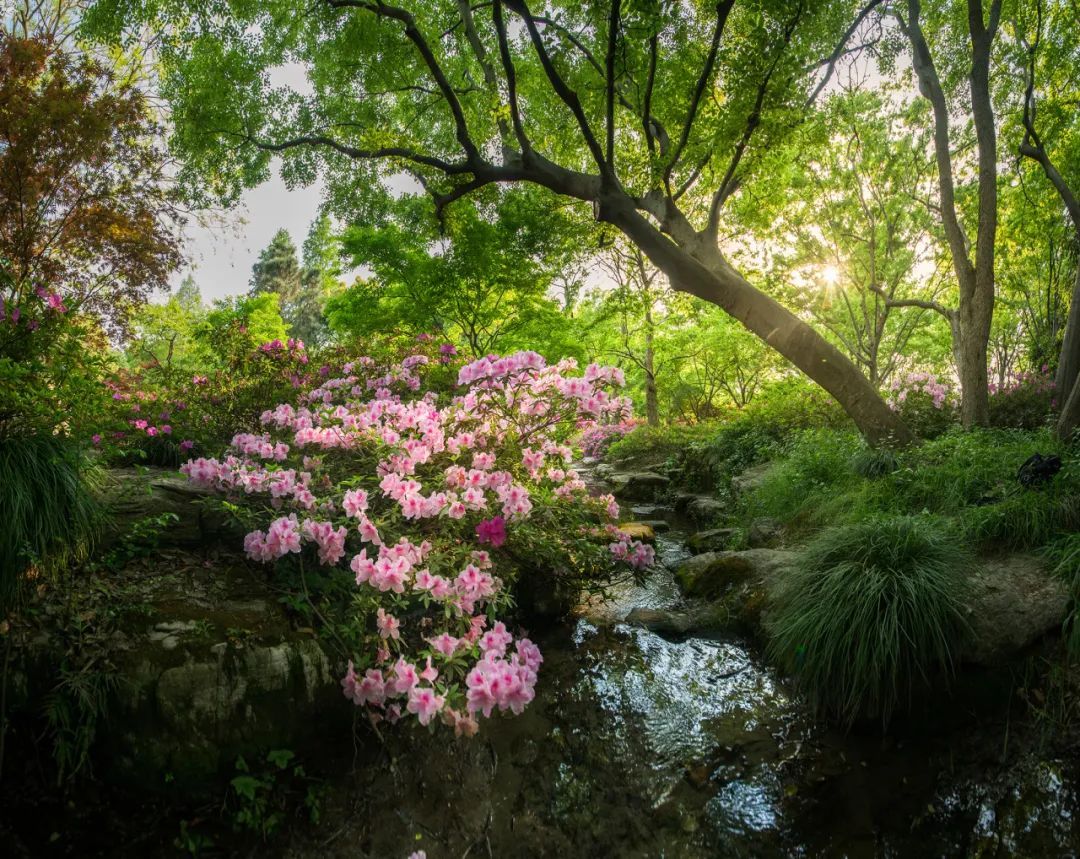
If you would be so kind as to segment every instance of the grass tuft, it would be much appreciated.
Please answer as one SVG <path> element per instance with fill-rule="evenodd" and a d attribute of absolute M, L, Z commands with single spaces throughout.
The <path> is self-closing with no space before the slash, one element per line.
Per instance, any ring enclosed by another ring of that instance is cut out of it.
<path fill-rule="evenodd" d="M 18 598 L 27 573 L 32 567 L 41 572 L 50 572 L 72 560 L 84 557 L 101 520 L 101 509 L 91 492 L 94 471 L 81 452 L 64 439 L 52 435 L 20 438 L 0 438 L 0 541 L 0 608 L 12 605 Z"/>
<path fill-rule="evenodd" d="M 919 516 L 869 520 L 827 531 L 807 547 L 797 568 L 777 589 L 769 622 L 770 655 L 791 673 L 816 707 L 849 724 L 861 716 L 876 716 L 887 722 L 899 704 L 910 701 L 912 694 L 952 675 L 954 652 L 967 628 L 962 615 L 967 583 L 968 557 L 958 540 L 934 521 Z"/>

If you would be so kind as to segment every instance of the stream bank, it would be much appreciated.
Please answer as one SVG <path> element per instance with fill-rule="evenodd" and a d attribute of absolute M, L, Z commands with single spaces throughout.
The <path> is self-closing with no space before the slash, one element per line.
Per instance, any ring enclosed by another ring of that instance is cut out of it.
<path fill-rule="evenodd" d="M 1080 841 L 1080 824 L 1073 813 L 1080 788 L 1072 725 L 1058 678 L 1046 672 L 1038 647 L 995 670 L 974 667 L 962 673 L 952 696 L 927 701 L 883 736 L 879 725 L 863 725 L 842 733 L 820 722 L 763 657 L 749 629 L 728 622 L 664 627 L 656 619 L 695 615 L 675 575 L 694 556 L 690 543 L 702 526 L 665 503 L 641 501 L 630 507 L 634 518 L 653 521 L 658 562 L 643 582 L 623 581 L 603 599 L 587 601 L 568 622 L 533 632 L 545 655 L 535 700 L 520 718 L 492 718 L 474 740 L 455 740 L 438 731 L 349 729 L 353 710 L 341 700 L 334 677 L 315 671 L 318 706 L 304 710 L 308 686 L 289 670 L 277 689 L 225 709 L 242 742 L 246 724 L 259 725 L 258 706 L 295 705 L 296 713 L 332 713 L 305 742 L 286 720 L 279 735 L 252 739 L 250 761 L 261 743 L 295 750 L 318 789 L 319 825 L 312 825 L 298 806 L 268 838 L 230 832 L 238 808 L 225 787 L 196 802 L 165 789 L 153 800 L 144 792 L 104 789 L 95 797 L 73 792 L 65 802 L 6 794 L 3 832 L 17 856 L 183 855 L 181 833 L 210 839 L 199 856 L 403 857 L 422 847 L 429 857 L 590 855 L 620 857 L 807 856 L 1070 856 Z M 229 688 L 259 689 L 247 680 L 247 653 L 317 639 L 285 622 L 272 591 L 257 595 L 258 577 L 234 558 L 185 550 L 140 561 L 150 579 L 133 599 L 163 613 L 134 612 L 129 628 L 144 630 L 130 647 L 137 655 L 152 644 L 182 665 L 201 664 L 223 642 L 244 681 Z M 247 634 L 215 612 L 226 603 L 260 609 L 243 621 Z M 218 733 L 219 770 L 234 775 L 227 733 Z M 186 755 L 182 739 L 160 737 L 177 761 Z M 123 736 L 125 714 L 116 712 L 106 731 Z M 158 629 L 165 615 L 192 628 Z M 147 756 L 150 771 L 163 765 Z"/>

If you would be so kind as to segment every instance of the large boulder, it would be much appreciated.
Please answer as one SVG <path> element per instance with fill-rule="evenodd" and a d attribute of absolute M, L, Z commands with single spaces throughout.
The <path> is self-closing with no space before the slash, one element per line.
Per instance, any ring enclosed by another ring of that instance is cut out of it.
<path fill-rule="evenodd" d="M 186 477 L 164 468 L 120 468 L 109 470 L 102 488 L 103 501 L 110 515 L 110 523 L 102 535 L 101 548 L 106 550 L 131 533 L 132 527 L 142 520 L 168 516 L 168 524 L 156 530 L 154 539 L 158 547 L 200 547 L 212 542 L 241 541 L 243 534 L 224 512 L 212 508 L 205 503 L 215 493 L 193 487 Z"/>
<path fill-rule="evenodd" d="M 731 528 L 716 528 L 695 533 L 688 538 L 687 545 L 691 552 L 698 554 L 721 551 L 726 549 L 735 535 L 737 529 Z"/>
<path fill-rule="evenodd" d="M 683 635 L 695 629 L 695 620 L 690 614 L 676 610 L 641 607 L 636 607 L 630 611 L 625 620 L 630 625 L 639 626 L 661 635 Z"/>
<path fill-rule="evenodd" d="M 726 512 L 726 505 L 718 499 L 705 496 L 699 496 L 689 503 L 686 509 L 687 515 L 697 523 L 713 523 Z"/>
<path fill-rule="evenodd" d="M 963 654 L 964 661 L 987 666 L 1000 665 L 1023 651 L 1045 635 L 1060 630 L 1067 616 L 1070 597 L 1067 586 L 1062 580 L 1050 574 L 1038 558 L 1028 555 L 1012 555 L 984 560 L 972 573 L 967 618 L 971 633 L 968 644 Z"/>
<path fill-rule="evenodd" d="M 732 492 L 737 497 L 749 495 L 763 485 L 772 466 L 770 462 L 753 467 L 732 478 L 731 483 Z"/>
<path fill-rule="evenodd" d="M 656 533 L 654 529 L 650 524 L 643 522 L 628 522 L 618 525 L 618 530 L 632 538 L 631 539 L 649 543 L 655 542 L 656 537 Z"/>
<path fill-rule="evenodd" d="M 615 495 L 626 500 L 635 501 L 651 501 L 668 489 L 670 482 L 669 478 L 658 473 L 645 471 L 614 475 L 611 479 Z"/>
<path fill-rule="evenodd" d="M 749 548 L 762 548 L 774 546 L 782 538 L 783 528 L 777 520 L 767 517 L 758 517 L 753 519 L 747 530 L 746 541 Z"/>

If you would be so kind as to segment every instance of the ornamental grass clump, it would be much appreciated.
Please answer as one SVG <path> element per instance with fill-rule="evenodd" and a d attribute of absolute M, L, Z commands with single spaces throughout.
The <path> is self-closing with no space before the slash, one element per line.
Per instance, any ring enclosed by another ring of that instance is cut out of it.
<path fill-rule="evenodd" d="M 227 457 L 191 460 L 181 468 L 195 484 L 222 491 L 262 526 L 248 534 L 243 544 L 249 557 L 266 563 L 295 558 L 355 577 L 354 621 L 347 637 L 354 643 L 342 685 L 345 696 L 377 721 L 395 722 L 411 713 L 422 726 L 441 721 L 463 735 L 476 733 L 480 719 L 501 710 L 519 714 L 532 699 L 543 656 L 529 639 L 512 633 L 503 619 L 512 605 L 519 558 L 544 558 L 543 568 L 530 573 L 574 589 L 606 581 L 629 566 L 641 569 L 653 562 L 653 549 L 617 529 L 618 506 L 611 496 L 592 497 L 571 464 L 575 454 L 569 442 L 598 424 L 630 420 L 630 401 L 616 392 L 624 384 L 621 370 L 590 365 L 579 375 L 572 359 L 549 365 L 537 353 L 521 352 L 505 357 L 489 356 L 459 367 L 454 387 L 431 384 L 450 367 L 418 352 L 387 366 L 367 356 L 345 364 L 340 376 L 324 378 L 294 406 L 286 402 L 262 413 L 263 433 L 237 433 Z"/>
<path fill-rule="evenodd" d="M 67 561 L 85 557 L 102 517 L 102 511 L 92 492 L 94 470 L 77 447 L 64 437 L 39 435 L 23 437 L 0 437 L 0 528 L 0 609 L 16 602 L 27 573 L 34 569 L 42 573 L 60 569 Z"/>
<path fill-rule="evenodd" d="M 871 520 L 827 531 L 803 551 L 798 568 L 778 587 L 769 623 L 770 655 L 791 672 L 799 686 L 816 706 L 847 724 L 861 717 L 880 717 L 886 724 L 897 706 L 910 703 L 913 694 L 951 676 L 957 647 L 965 634 L 964 611 L 968 562 L 965 550 L 938 520 L 914 516 Z"/>

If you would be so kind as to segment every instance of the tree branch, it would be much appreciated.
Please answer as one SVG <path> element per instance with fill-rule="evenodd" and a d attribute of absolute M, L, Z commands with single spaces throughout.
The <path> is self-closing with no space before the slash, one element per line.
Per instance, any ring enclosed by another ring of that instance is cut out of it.
<path fill-rule="evenodd" d="M 469 161 L 480 161 L 479 152 L 470 135 L 462 106 L 455 92 L 430 46 L 417 26 L 414 17 L 408 10 L 386 4 L 380 0 L 325 0 L 333 9 L 356 8 L 371 12 L 377 16 L 396 20 L 404 25 L 405 35 L 414 45 L 428 68 L 450 109 L 454 120 L 457 140 L 462 147 Z"/>
<path fill-rule="evenodd" d="M 709 50 L 694 89 L 686 118 L 677 143 L 670 157 L 664 173 L 665 187 L 670 181 L 671 175 L 688 142 L 699 108 L 703 96 L 711 80 L 719 47 L 728 16 L 734 4 L 734 0 L 720 0 L 716 6 L 716 20 Z"/>
<path fill-rule="evenodd" d="M 805 107 L 811 106 L 816 100 L 831 79 L 839 59 L 847 53 L 846 48 L 847 43 L 874 9 L 881 4 L 884 0 L 869 0 L 843 34 L 835 47 L 833 52 L 822 64 L 827 67 L 824 75 L 805 102 Z"/>

